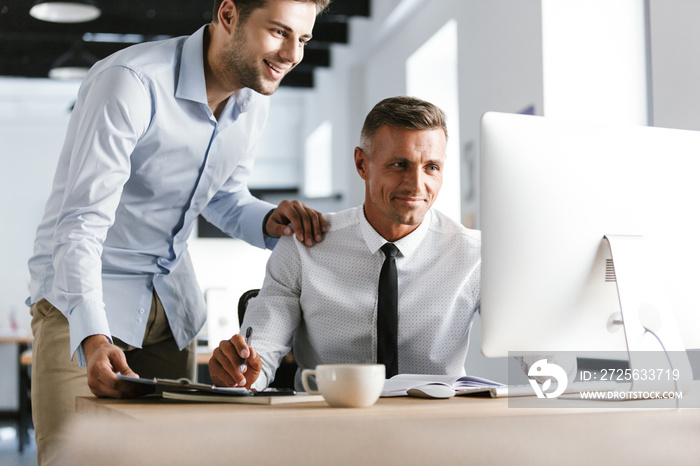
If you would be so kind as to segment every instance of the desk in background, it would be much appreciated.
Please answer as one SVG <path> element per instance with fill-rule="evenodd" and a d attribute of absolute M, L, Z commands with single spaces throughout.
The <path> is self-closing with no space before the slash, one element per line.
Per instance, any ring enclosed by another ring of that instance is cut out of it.
<path fill-rule="evenodd" d="M 32 341 L 32 337 L 18 335 L 14 336 L 4 335 L 0 337 L 0 344 L 16 345 L 18 358 L 17 362 L 18 378 L 18 408 L 17 412 L 2 413 L 3 417 L 8 417 L 14 419 L 17 425 L 17 433 L 18 437 L 19 451 L 23 452 L 25 447 L 29 442 L 29 431 L 32 427 L 30 393 L 31 368 L 32 356 L 30 348 Z"/>
<path fill-rule="evenodd" d="M 201 346 L 197 345 L 196 362 L 197 366 L 196 375 L 196 379 L 198 383 L 212 384 L 211 377 L 210 377 L 208 364 L 211 357 L 213 353 L 205 346 Z"/>
<path fill-rule="evenodd" d="M 331 408 L 324 402 L 272 406 L 188 403 L 160 399 L 110 400 L 87 397 L 77 399 L 76 408 L 84 416 L 72 427 L 71 444 L 67 446 L 67 464 L 273 464 L 352 464 L 449 465 L 476 464 L 696 464 L 700 455 L 700 409 L 634 409 L 617 406 L 613 409 L 547 409 L 509 408 L 507 399 L 457 397 L 446 400 L 428 400 L 404 397 L 380 399 L 375 406 L 363 409 Z"/>

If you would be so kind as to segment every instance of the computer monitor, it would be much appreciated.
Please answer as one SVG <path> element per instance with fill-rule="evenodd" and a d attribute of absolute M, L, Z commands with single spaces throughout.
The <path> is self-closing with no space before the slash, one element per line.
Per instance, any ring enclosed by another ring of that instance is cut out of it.
<path fill-rule="evenodd" d="M 482 117 L 481 185 L 482 275 L 482 353 L 491 358 L 521 352 L 561 352 L 660 351 L 660 339 L 667 351 L 685 353 L 685 348 L 700 348 L 700 132 L 636 126 L 607 126 L 522 115 L 487 113 Z M 673 364 L 687 365 L 687 359 Z"/>

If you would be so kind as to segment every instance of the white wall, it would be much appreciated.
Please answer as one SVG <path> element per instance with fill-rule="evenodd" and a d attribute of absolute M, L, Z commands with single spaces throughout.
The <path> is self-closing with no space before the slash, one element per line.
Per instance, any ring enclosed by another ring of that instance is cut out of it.
<path fill-rule="evenodd" d="M 445 24 L 413 53 L 406 62 L 406 94 L 426 100 L 438 106 L 445 112 L 448 136 L 440 193 L 432 208 L 439 210 L 457 222 L 462 222 L 462 202 L 460 189 L 461 163 L 461 142 L 459 132 L 459 98 L 457 38 L 457 20 L 451 19 Z"/>
<path fill-rule="evenodd" d="M 0 211 L 2 215 L 0 234 L 0 333 L 11 332 L 11 320 L 15 321 L 20 333 L 30 332 L 30 312 L 24 303 L 29 294 L 27 261 L 32 252 L 34 233 L 43 213 L 44 204 L 49 193 L 55 167 L 69 117 L 69 109 L 73 103 L 77 88 L 76 84 L 54 83 L 43 80 L 13 80 L 0 78 L 0 155 L 4 168 L 0 173 Z M 16 382 L 17 373 L 16 350 L 8 345 L 1 345 L 0 350 L 0 377 L 3 381 L 3 388 L 0 392 L 0 409 L 14 409 L 17 405 Z M 11 390 L 5 390 L 4 384 L 10 385 Z"/>
<path fill-rule="evenodd" d="M 303 110 L 305 98 L 307 91 L 291 90 L 287 88 L 280 88 L 270 101 L 270 112 L 266 128 L 259 145 L 253 173 L 249 182 L 250 188 L 285 188 L 298 186 L 302 182 L 303 174 L 302 165 L 303 143 L 300 134 L 303 129 Z"/>

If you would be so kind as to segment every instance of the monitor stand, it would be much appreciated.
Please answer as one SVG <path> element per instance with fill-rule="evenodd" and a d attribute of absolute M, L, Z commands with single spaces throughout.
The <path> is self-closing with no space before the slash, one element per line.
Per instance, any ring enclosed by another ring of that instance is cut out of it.
<path fill-rule="evenodd" d="M 628 351 L 632 387 L 632 391 L 689 391 L 693 380 L 692 370 L 674 314 L 657 269 L 657 264 L 649 250 L 649 246 L 642 236 L 622 235 L 606 235 L 605 239 L 609 244 L 618 293 L 621 315 L 611 319 L 614 323 L 623 327 Z"/>

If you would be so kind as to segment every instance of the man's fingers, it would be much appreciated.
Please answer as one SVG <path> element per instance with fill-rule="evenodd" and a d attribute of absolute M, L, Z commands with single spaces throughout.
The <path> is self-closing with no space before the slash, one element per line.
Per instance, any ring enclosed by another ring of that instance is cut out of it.
<path fill-rule="evenodd" d="M 237 359 L 246 358 L 249 356 L 249 348 L 247 345 L 243 336 L 239 334 L 236 334 L 229 340 L 232 344 L 236 352 Z"/>
<path fill-rule="evenodd" d="M 288 236 L 292 234 L 296 234 L 297 240 L 305 243 L 308 247 L 313 246 L 314 242 L 320 242 L 323 238 L 323 234 L 327 229 L 327 222 L 320 212 L 310 208 L 298 201 L 292 201 L 284 200 L 279 205 L 275 211 L 268 220 L 267 231 L 272 236 Z M 288 227 L 291 223 L 291 229 Z"/>
<path fill-rule="evenodd" d="M 121 398 L 130 398 L 142 396 L 155 392 L 155 387 L 146 385 L 131 383 L 117 379 L 115 375 L 113 386 L 117 393 L 119 394 L 114 397 Z M 139 376 L 129 367 L 123 352 L 119 351 L 118 353 L 113 353 L 112 365 L 112 369 L 115 374 L 120 373 L 126 376 L 139 378 Z"/>
<path fill-rule="evenodd" d="M 245 380 L 242 385 L 246 388 L 251 389 L 252 384 L 257 380 L 259 376 L 262 369 L 262 362 L 257 352 L 251 346 L 250 351 L 250 355 L 247 359 L 247 365 L 245 375 Z"/>
<path fill-rule="evenodd" d="M 319 218 L 321 214 L 314 210 L 300 203 L 294 206 L 298 216 L 298 221 L 303 229 L 303 234 L 301 238 L 298 237 L 299 241 L 304 241 L 307 246 L 313 246 L 314 242 L 319 242 L 322 240 L 321 225 Z"/>
<path fill-rule="evenodd" d="M 294 201 L 292 204 L 294 211 L 293 217 L 290 219 L 298 241 L 303 242 L 308 246 L 313 246 L 313 238 L 312 223 L 309 215 L 305 208 L 305 206 L 297 201 Z"/>
<path fill-rule="evenodd" d="M 119 390 L 118 380 L 110 365 L 103 362 L 93 365 L 88 372 L 88 385 L 92 393 L 98 397 L 103 397 L 118 398 L 122 396 Z"/>
<path fill-rule="evenodd" d="M 321 242 L 323 238 L 323 234 L 326 232 L 327 226 L 325 220 L 321 214 L 317 211 L 313 209 L 307 207 L 307 211 L 309 215 L 312 222 L 313 233 L 316 242 Z"/>
<path fill-rule="evenodd" d="M 313 237 L 307 234 L 309 231 L 311 223 L 306 213 L 304 205 L 298 201 L 293 201 L 283 200 L 278 207 L 280 215 L 280 221 L 283 223 L 291 223 L 292 229 L 296 235 L 298 241 L 304 242 L 305 238 L 311 239 Z M 309 245 L 307 240 L 307 245 Z"/>
<path fill-rule="evenodd" d="M 85 354 L 88 360 L 87 370 L 88 372 L 88 385 L 92 393 L 99 397 L 106 397 L 119 398 L 124 396 L 120 391 L 120 386 L 116 377 L 116 372 L 129 373 L 133 373 L 126 362 L 126 358 L 122 350 L 115 346 L 109 343 L 103 343 L 91 347 L 89 355 Z"/>
<path fill-rule="evenodd" d="M 114 373 L 120 373 L 129 376 L 137 376 L 131 369 L 128 365 L 125 354 L 122 351 L 115 347 L 116 351 L 111 351 L 108 355 Z"/>
<path fill-rule="evenodd" d="M 213 384 L 217 386 L 225 387 L 229 387 L 236 386 L 237 383 L 232 377 L 224 368 L 220 362 L 214 357 L 212 357 L 209 362 L 209 369 Z"/>
<path fill-rule="evenodd" d="M 240 353 L 245 349 L 245 354 L 249 352 L 241 335 L 234 335 L 231 340 L 223 340 L 214 351 L 210 363 L 210 373 L 216 385 L 230 386 L 245 385 L 245 377 L 238 369 L 240 365 L 242 357 Z M 218 380 L 214 380 L 214 375 L 216 375 Z"/>

